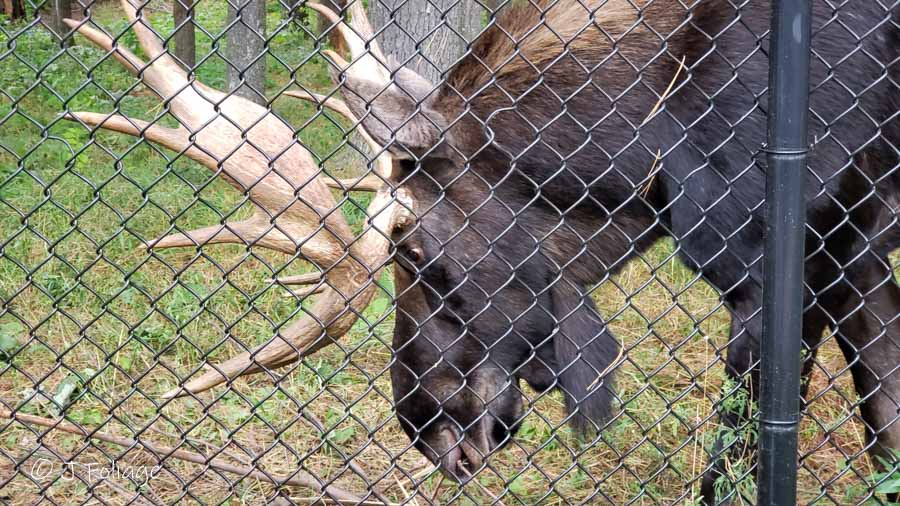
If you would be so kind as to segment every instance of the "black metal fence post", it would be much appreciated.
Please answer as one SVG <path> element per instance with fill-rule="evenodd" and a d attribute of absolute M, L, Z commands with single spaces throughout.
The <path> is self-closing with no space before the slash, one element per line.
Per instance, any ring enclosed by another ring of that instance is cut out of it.
<path fill-rule="evenodd" d="M 777 0 L 773 3 L 771 27 L 767 164 L 767 220 L 764 267 L 764 284 L 763 333 L 761 347 L 761 370 L 759 492 L 759 505 L 792 505 L 796 503 L 797 453 L 797 432 L 799 419 L 800 364 L 802 334 L 805 208 L 803 195 L 807 152 L 811 6 L 809 0 Z"/>

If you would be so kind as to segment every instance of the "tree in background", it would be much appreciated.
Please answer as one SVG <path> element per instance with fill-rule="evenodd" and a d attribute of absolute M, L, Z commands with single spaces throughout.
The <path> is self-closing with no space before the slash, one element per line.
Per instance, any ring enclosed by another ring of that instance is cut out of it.
<path fill-rule="evenodd" d="M 170 50 L 175 57 L 186 69 L 190 69 L 196 65 L 196 50 L 195 27 L 193 21 L 193 5 L 191 0 L 172 0 L 172 10 L 174 25 L 176 31 L 172 39 L 175 44 L 174 51 Z"/>
<path fill-rule="evenodd" d="M 491 11 L 474 0 L 368 0 L 369 17 L 377 33 L 380 27 L 387 27 L 378 37 L 381 46 L 387 54 L 434 83 L 440 82 L 442 73 L 449 69 L 465 52 L 468 44 L 472 42 L 482 30 L 484 16 Z"/>
<path fill-rule="evenodd" d="M 238 95 L 260 104 L 266 104 L 265 89 L 266 72 L 265 53 L 265 34 L 266 6 L 264 0 L 229 0 L 228 19 L 229 25 L 227 36 L 226 58 L 228 62 L 227 82 L 229 91 L 235 90 Z"/>
<path fill-rule="evenodd" d="M 25 7 L 24 0 L 2 0 L 3 13 L 8 19 L 14 20 L 24 18 L 25 14 Z"/>
<path fill-rule="evenodd" d="M 40 19 L 46 28 L 50 30 L 64 46 L 70 46 L 73 42 L 73 37 L 67 36 L 70 32 L 69 28 L 62 20 L 72 17 L 72 4 L 71 0 L 46 0 L 43 5 L 40 15 Z"/>

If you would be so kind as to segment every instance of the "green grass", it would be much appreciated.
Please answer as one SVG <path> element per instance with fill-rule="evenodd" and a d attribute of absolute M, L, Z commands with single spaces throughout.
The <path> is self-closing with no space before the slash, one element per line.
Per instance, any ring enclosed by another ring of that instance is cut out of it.
<path fill-rule="evenodd" d="M 111 111 L 150 119 L 161 110 L 158 101 L 113 61 L 79 37 L 74 46 L 61 51 L 44 30 L 1 23 L 0 47 L 15 47 L 14 53 L 0 53 L 0 380 L 0 401 L 27 414 L 58 416 L 119 435 L 214 454 L 227 461 L 287 474 L 301 467 L 357 492 L 367 489 L 363 480 L 345 467 L 348 457 L 367 473 L 375 489 L 400 502 L 415 487 L 404 478 L 421 460 L 394 419 L 388 373 L 393 315 L 372 326 L 360 320 L 342 342 L 270 377 L 258 375 L 192 398 L 161 404 L 160 395 L 197 371 L 205 358 L 214 364 L 267 339 L 276 327 L 297 317 L 303 303 L 265 279 L 309 270 L 307 263 L 264 250 L 225 246 L 145 252 L 136 247 L 176 226 L 183 231 L 246 215 L 249 210 L 241 195 L 198 165 L 131 137 L 89 130 L 60 118 L 64 110 Z M 673 243 L 665 240 L 595 290 L 594 298 L 629 352 L 617 383 L 622 412 L 597 441 L 581 441 L 565 424 L 561 395 L 527 392 L 530 414 L 517 438 L 474 483 L 462 489 L 443 483 L 438 499 L 478 505 L 506 488 L 505 504 L 576 501 L 588 497 L 620 503 L 695 502 L 711 439 L 720 432 L 711 407 L 722 395 L 736 403 L 741 391 L 723 380 L 722 364 L 730 323 L 717 293 L 672 257 Z M 878 472 L 866 457 L 852 458 L 863 445 L 863 432 L 850 405 L 856 398 L 838 350 L 830 344 L 819 353 L 820 368 L 838 377 L 831 383 L 820 370 L 813 381 L 813 392 L 827 391 L 809 409 L 833 434 L 828 438 L 808 419 L 801 430 L 801 450 L 810 453 L 801 472 L 801 500 L 810 501 L 821 496 L 823 480 L 831 497 L 849 503 L 866 496 Z M 84 463 L 102 462 L 104 452 L 134 465 L 156 465 L 152 457 L 61 433 L 43 434 L 14 423 L 0 434 L 0 480 L 0 499 L 14 503 L 33 503 L 42 489 L 13 466 L 40 445 Z M 268 85 L 270 95 L 297 83 L 321 92 L 330 88 L 326 64 L 315 52 L 314 42 L 299 26 L 285 23 L 278 3 L 271 3 L 269 15 L 270 51 Z M 274 487 L 249 478 L 232 487 L 215 472 L 171 459 L 148 487 L 152 496 L 168 502 L 183 497 L 185 489 L 203 502 L 260 503 Z M 330 174 L 350 175 L 361 158 L 344 144 L 340 119 L 315 115 L 310 105 L 285 97 L 275 100 L 274 109 L 301 130 L 300 137 Z M 196 19 L 213 37 L 198 37 L 198 54 L 208 54 L 223 26 L 225 2 L 205 2 Z M 93 18 L 135 51 L 136 42 L 114 4 L 97 5 Z M 82 482 L 59 479 L 44 492 L 60 503 L 86 499 L 91 493 Z M 336 195 L 346 219 L 359 231 L 368 194 Z M 223 87 L 226 65 L 216 55 L 204 60 L 196 74 L 207 85 Z M 385 290 L 365 313 L 371 323 L 390 311 L 391 276 L 381 279 Z M 754 486 L 741 459 L 728 465 L 740 491 L 752 500 Z M 153 23 L 165 35 L 172 30 L 164 6 L 154 4 Z M 101 486 L 93 493 L 113 503 L 127 502 L 123 492 Z M 439 481 L 429 474 L 417 486 L 429 497 Z M 743 427 L 734 440 L 752 438 L 752 427 Z M 310 495 L 305 490 L 290 490 L 296 498 Z"/>

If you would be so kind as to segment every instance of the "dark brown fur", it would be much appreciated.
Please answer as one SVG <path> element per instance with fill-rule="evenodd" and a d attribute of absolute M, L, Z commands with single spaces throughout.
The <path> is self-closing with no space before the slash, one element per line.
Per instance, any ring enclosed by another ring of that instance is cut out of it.
<path fill-rule="evenodd" d="M 619 0 L 582 4 L 573 0 L 545 1 L 508 7 L 442 84 L 431 92 L 398 73 L 396 85 L 410 84 L 417 101 L 390 90 L 381 94 L 364 83 L 347 82 L 363 124 L 402 161 L 399 179 L 416 197 L 417 227 L 398 233 L 398 310 L 392 375 L 398 418 L 416 446 L 456 478 L 465 459 L 478 468 L 484 455 L 508 443 L 522 419 L 520 379 L 539 390 L 562 389 L 572 421 L 580 428 L 603 428 L 615 393 L 609 376 L 596 380 L 615 358 L 619 347 L 585 289 L 605 280 L 662 236 L 674 238 L 680 258 L 718 290 L 733 319 L 725 372 L 757 393 L 764 221 L 766 113 L 768 1 L 754 0 L 738 8 L 725 0 L 707 0 L 686 8 L 676 0 L 637 4 Z M 874 453 L 884 456 L 900 446 L 900 292 L 885 256 L 900 245 L 896 204 L 900 199 L 899 67 L 900 45 L 896 15 L 876 2 L 851 2 L 838 8 L 814 1 L 810 168 L 806 190 L 808 224 L 804 336 L 812 358 L 825 331 L 836 336 L 850 362 Z M 702 486 L 706 500 L 713 503 L 725 448 L 719 447 Z M 677 73 L 674 89 L 656 114 L 647 117 Z M 724 424 L 743 424 L 742 415 L 721 413 Z"/>

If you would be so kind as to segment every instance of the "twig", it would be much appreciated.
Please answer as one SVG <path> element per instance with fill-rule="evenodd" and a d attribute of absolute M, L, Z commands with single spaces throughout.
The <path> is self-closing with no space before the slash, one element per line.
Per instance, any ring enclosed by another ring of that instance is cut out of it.
<path fill-rule="evenodd" d="M 605 377 L 605 376 L 614 366 L 618 366 L 624 354 L 624 344 L 617 339 L 619 346 L 619 352 L 617 356 L 604 370 L 600 372 L 597 376 L 587 388 L 588 393 L 592 392 L 596 387 L 601 379 Z"/>
<path fill-rule="evenodd" d="M 655 158 L 648 174 L 648 180 L 640 194 L 642 197 L 646 198 L 649 192 L 657 174 L 661 166 L 657 166 L 661 159 L 661 153 L 658 149 Z"/>
<path fill-rule="evenodd" d="M 435 503 L 435 500 L 438 496 L 441 490 L 442 485 L 445 478 L 445 474 L 441 473 L 436 484 L 431 496 L 429 499 L 430 503 L 433 504 Z"/>
<path fill-rule="evenodd" d="M 684 54 L 679 62 L 679 65 L 668 86 L 642 122 L 641 126 L 645 125 L 655 114 L 669 96 L 681 72 L 685 66 L 685 58 Z M 648 174 L 648 181 L 640 193 L 642 197 L 646 197 L 649 193 L 652 184 L 659 169 L 657 165 L 661 158 L 661 153 L 658 149 L 656 156 Z"/>
<path fill-rule="evenodd" d="M 475 482 L 481 490 L 482 490 L 493 500 L 495 504 L 499 504 L 501 506 L 505 506 L 501 499 L 492 492 L 484 485 L 483 485 L 478 481 L 473 479 L 473 475 L 464 467 L 460 466 L 459 468 L 470 480 Z"/>
<path fill-rule="evenodd" d="M 654 115 L 668 97 L 672 90 L 680 74 L 685 65 L 685 56 L 682 56 L 675 74 L 674 75 L 668 86 L 642 122 L 641 127 Z"/>
<path fill-rule="evenodd" d="M 126 489 L 110 478 L 98 480 L 98 484 L 107 485 L 116 492 L 128 498 L 129 504 L 135 503 L 137 504 L 155 506 L 163 501 L 154 502 L 135 492 Z M 41 459 L 53 460 L 57 460 L 64 463 L 73 463 L 73 458 L 69 455 L 59 455 L 54 451 L 46 452 L 39 450 L 32 454 L 32 457 L 37 457 Z M 78 466 L 68 465 L 63 472 L 69 472 L 73 477 L 78 476 L 79 480 L 86 484 L 90 481 L 85 479 L 77 472 Z M 32 478 L 40 482 L 41 477 L 36 477 L 32 474 Z M 113 461 L 113 465 L 117 465 L 117 461 Z"/>
<path fill-rule="evenodd" d="M 403 482 L 408 482 L 412 485 L 415 486 L 420 479 L 433 472 L 436 469 L 426 457 L 424 457 L 410 468 L 403 470 L 404 474 Z M 390 485 L 385 485 L 380 488 L 384 488 Z"/>
<path fill-rule="evenodd" d="M 148 430 L 167 437 L 174 440 L 178 440 L 182 439 L 187 442 L 205 445 L 208 451 L 211 450 L 224 455 L 242 464 L 249 465 L 246 459 L 223 447 L 218 446 L 206 441 L 200 440 L 196 438 L 186 437 L 182 438 L 174 434 L 155 427 L 151 425 L 152 426 L 147 427 Z"/>
<path fill-rule="evenodd" d="M 431 465 L 425 468 L 418 472 L 412 475 L 413 480 L 420 480 L 425 477 L 434 472 L 437 468 Z"/>
<path fill-rule="evenodd" d="M 103 483 L 128 499 L 129 503 L 135 503 L 145 505 L 155 506 L 156 503 L 150 501 L 138 493 L 130 491 L 126 489 L 111 479 L 107 479 L 102 481 Z"/>
<path fill-rule="evenodd" d="M 340 500 L 324 497 L 303 497 L 299 498 L 291 497 L 290 502 L 274 503 L 275 506 L 280 506 L 280 504 L 287 504 L 298 503 L 315 505 L 324 504 L 346 505 L 361 506 L 395 506 L 400 503 L 394 503 L 378 501 L 366 500 L 355 501 L 349 500 Z"/>
<path fill-rule="evenodd" d="M 404 497 L 404 502 L 408 502 L 409 494 L 401 482 L 394 473 L 394 478 Z M 414 495 L 411 500 L 415 506 L 419 506 L 417 500 Z"/>
<path fill-rule="evenodd" d="M 325 436 L 325 426 L 312 412 L 303 412 L 302 415 L 304 419 L 312 425 L 317 430 L 318 430 L 323 440 Z M 346 461 L 347 467 L 361 478 L 368 483 L 367 475 L 352 459 Z M 370 487 L 369 491 L 380 501 L 379 504 L 392 504 L 374 487 Z"/>
<path fill-rule="evenodd" d="M 309 488 L 337 499 L 347 501 L 362 501 L 357 496 L 333 485 L 323 487 L 315 477 L 303 471 L 299 471 L 292 476 L 284 476 L 264 473 L 249 467 L 229 464 L 216 459 L 209 459 L 199 454 L 167 447 L 154 445 L 145 441 L 110 435 L 90 430 L 59 419 L 52 419 L 19 413 L 13 413 L 7 410 L 0 410 L 0 418 L 5 418 L 29 424 L 43 426 L 53 430 L 57 430 L 90 438 L 125 447 L 143 449 L 163 458 L 169 457 L 211 467 L 220 471 L 246 476 L 278 486 L 292 486 Z"/>

